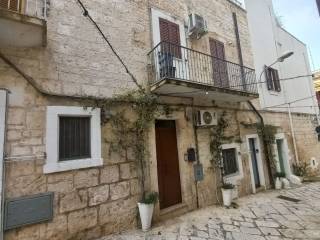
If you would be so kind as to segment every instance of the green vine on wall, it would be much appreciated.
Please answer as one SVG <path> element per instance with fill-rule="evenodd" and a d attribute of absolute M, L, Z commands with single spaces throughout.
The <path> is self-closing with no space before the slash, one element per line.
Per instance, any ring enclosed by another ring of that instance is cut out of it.
<path fill-rule="evenodd" d="M 149 130 L 156 117 L 156 113 L 159 109 L 158 98 L 153 94 L 147 93 L 140 91 L 134 91 L 118 96 L 114 98 L 99 102 L 98 105 L 103 111 L 105 113 L 110 110 L 111 107 L 117 106 L 121 108 L 121 105 L 127 105 L 131 106 L 135 116 L 130 116 L 130 120 L 126 115 L 126 111 L 122 110 L 110 115 L 109 119 L 102 115 L 102 122 L 106 123 L 108 120 L 112 127 L 113 139 L 110 143 L 110 150 L 121 154 L 124 152 L 127 156 L 129 148 L 133 150 L 134 157 L 140 169 L 140 178 L 143 196 L 144 199 L 145 195 L 145 172 L 146 160 L 149 155 L 148 148 L 148 136 Z"/>
<path fill-rule="evenodd" d="M 222 148 L 222 144 L 226 141 L 230 139 L 230 138 L 225 136 L 225 131 L 226 129 L 229 125 L 225 117 L 226 117 L 226 112 L 223 112 L 219 119 L 218 118 L 218 123 L 217 125 L 212 127 L 210 133 L 210 152 L 212 157 L 211 162 L 212 165 L 214 169 L 219 169 L 221 172 L 221 178 L 222 184 L 224 184 L 223 177 L 223 169 Z"/>
<path fill-rule="evenodd" d="M 271 163 L 271 167 L 275 173 L 276 170 L 276 163 L 275 156 L 273 148 L 273 146 L 276 142 L 275 134 L 277 133 L 277 127 L 272 125 L 257 123 L 259 124 L 255 124 L 256 126 L 257 132 L 260 137 L 265 141 L 268 155 Z"/>
<path fill-rule="evenodd" d="M 252 124 L 240 123 L 247 128 L 254 128 L 256 129 L 258 134 L 263 140 L 266 144 L 266 150 L 271 164 L 271 168 L 272 168 L 275 173 L 276 171 L 276 161 L 274 151 L 274 147 L 272 146 L 276 143 L 276 139 L 275 136 L 277 132 L 277 127 L 272 125 L 266 124 L 256 123 Z"/>

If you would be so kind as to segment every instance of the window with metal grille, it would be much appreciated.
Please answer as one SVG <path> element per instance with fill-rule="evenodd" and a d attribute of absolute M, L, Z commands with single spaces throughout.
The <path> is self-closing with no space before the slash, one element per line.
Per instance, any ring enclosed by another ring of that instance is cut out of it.
<path fill-rule="evenodd" d="M 222 152 L 223 161 L 224 173 L 225 176 L 237 173 L 238 171 L 237 156 L 237 152 L 236 148 L 231 148 L 229 149 L 223 149 Z"/>
<path fill-rule="evenodd" d="M 90 137 L 91 139 L 90 132 L 90 117 L 76 117 L 60 116 L 59 119 L 59 161 L 65 161 L 69 160 L 91 158 Z"/>
<path fill-rule="evenodd" d="M 279 76 L 278 70 L 277 70 L 273 68 L 265 66 L 266 79 L 268 90 L 270 90 L 280 92 L 281 90 L 281 86 Z"/>

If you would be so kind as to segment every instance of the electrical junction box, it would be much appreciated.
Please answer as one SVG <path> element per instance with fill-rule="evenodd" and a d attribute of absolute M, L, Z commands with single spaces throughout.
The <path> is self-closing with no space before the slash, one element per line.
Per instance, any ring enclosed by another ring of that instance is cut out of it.
<path fill-rule="evenodd" d="M 193 165 L 194 167 L 194 171 L 195 181 L 202 181 L 204 179 L 203 166 L 201 163 L 197 163 Z"/>
<path fill-rule="evenodd" d="M 34 224 L 52 220 L 53 216 L 53 202 L 54 194 L 51 192 L 46 193 L 29 196 L 11 199 L 6 200 L 5 205 L 4 229 L 7 230 L 17 228 L 22 226 Z"/>
<path fill-rule="evenodd" d="M 190 162 L 195 162 L 196 160 L 196 152 L 194 148 L 188 148 L 187 153 L 187 161 Z"/>

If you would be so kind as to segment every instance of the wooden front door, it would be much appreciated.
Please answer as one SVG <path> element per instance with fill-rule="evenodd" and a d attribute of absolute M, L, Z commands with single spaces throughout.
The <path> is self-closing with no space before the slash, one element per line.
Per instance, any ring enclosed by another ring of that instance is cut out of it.
<path fill-rule="evenodd" d="M 160 209 L 164 209 L 182 202 L 180 176 L 178 155 L 177 142 L 176 130 L 175 121 L 157 120 L 155 125 L 156 133 L 156 145 L 157 163 L 158 179 L 159 195 Z"/>
<path fill-rule="evenodd" d="M 224 44 L 221 42 L 214 39 L 210 39 L 209 44 L 210 42 L 210 50 L 212 57 L 213 55 L 212 62 L 213 78 L 214 86 L 221 87 L 229 87 L 229 81 L 228 77 L 227 64 L 224 60 L 225 60 L 225 53 Z"/>

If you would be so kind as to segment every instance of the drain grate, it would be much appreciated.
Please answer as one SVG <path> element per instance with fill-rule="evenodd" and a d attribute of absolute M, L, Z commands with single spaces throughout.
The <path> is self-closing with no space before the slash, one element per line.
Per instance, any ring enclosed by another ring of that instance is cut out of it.
<path fill-rule="evenodd" d="M 294 202 L 297 203 L 301 201 L 301 200 L 289 197 L 281 195 L 280 195 L 276 198 L 282 199 L 288 201 Z"/>

